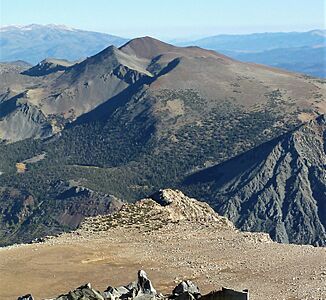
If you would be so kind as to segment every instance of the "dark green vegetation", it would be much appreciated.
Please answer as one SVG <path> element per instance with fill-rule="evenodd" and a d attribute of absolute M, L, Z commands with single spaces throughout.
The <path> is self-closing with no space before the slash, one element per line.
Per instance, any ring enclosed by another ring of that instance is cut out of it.
<path fill-rule="evenodd" d="M 194 47 L 180 48 L 146 37 L 133 40 L 120 48 L 110 47 L 98 54 L 66 69 L 43 76 L 36 77 L 7 72 L 9 88 L 11 78 L 18 79 L 15 88 L 0 103 L 8 104 L 16 95 L 19 83 L 24 96 L 17 105 L 18 109 L 27 103 L 44 116 L 53 129 L 52 136 L 42 139 L 24 139 L 10 144 L 3 142 L 0 146 L 0 186 L 3 190 L 0 204 L 0 238 L 2 245 L 14 242 L 25 241 L 47 234 L 75 228 L 85 216 L 109 213 L 118 205 L 111 195 L 130 202 L 149 195 L 161 188 L 178 188 L 212 203 L 218 212 L 228 215 L 240 211 L 232 208 L 223 211 L 216 191 L 209 200 L 205 185 L 187 184 L 187 179 L 193 174 L 226 161 L 235 156 L 274 138 L 292 129 L 299 124 L 302 117 L 311 117 L 322 112 L 324 82 L 259 66 L 253 66 L 237 62 L 214 52 Z M 14 126 L 13 142 L 20 138 L 25 127 L 37 125 L 25 111 L 15 109 L 0 120 L 3 135 Z M 272 232 L 275 228 L 268 223 L 262 223 L 258 217 L 252 220 L 263 231 Z M 245 216 L 251 215 L 252 211 L 250 207 L 240 212 Z M 301 242 L 312 242 L 301 238 L 294 239 L 290 237 L 288 241 Z M 29 85 L 31 79 L 38 84 Z M 248 228 L 238 222 L 239 227 Z M 294 236 L 297 232 L 286 232 Z M 20 169 L 17 174 L 17 162 Z M 253 225 L 250 230 L 257 230 Z M 304 223 L 305 229 L 310 230 Z"/>
<path fill-rule="evenodd" d="M 2 212 L 10 210 L 14 217 L 7 216 L 2 219 L 4 243 L 16 241 L 28 241 L 28 239 L 73 228 L 67 224 L 61 224 L 56 220 L 58 213 L 64 210 L 58 197 L 60 190 L 56 183 L 60 181 L 68 182 L 72 180 L 85 187 L 129 201 L 134 201 L 150 194 L 163 187 L 186 188 L 181 184 L 187 175 L 198 169 L 220 162 L 251 148 L 283 132 L 294 124 L 289 123 L 284 127 L 270 129 L 272 125 L 282 120 L 281 109 L 269 104 L 265 110 L 248 113 L 226 100 L 208 114 L 204 121 L 197 124 L 182 126 L 176 130 L 164 131 L 157 136 L 158 120 L 153 120 L 146 113 L 146 105 L 144 105 L 144 115 L 131 122 L 125 121 L 130 117 L 127 112 L 136 104 L 132 98 L 126 107 L 120 107 L 106 120 L 88 122 L 71 127 L 62 132 L 61 137 L 54 137 L 44 141 L 31 139 L 11 144 L 0 146 L 2 155 L 0 168 L 4 174 L 0 176 L 0 185 L 24 191 L 23 195 L 34 197 L 36 203 L 28 207 L 28 214 L 21 213 L 22 209 L 21 199 L 7 200 L 7 206 L 2 207 Z M 193 109 L 205 104 L 205 100 L 192 90 L 184 91 L 164 91 L 156 98 L 150 97 L 151 101 L 165 101 L 176 97 L 183 100 L 186 108 Z M 47 153 L 45 159 L 32 164 L 27 164 L 27 171 L 23 174 L 17 174 L 15 164 L 43 152 Z M 167 120 L 172 125 L 177 122 L 178 117 Z M 19 219 L 15 216 L 17 212 L 24 215 Z M 198 194 L 192 187 L 191 194 Z M 15 237 L 7 237 L 8 231 Z"/>

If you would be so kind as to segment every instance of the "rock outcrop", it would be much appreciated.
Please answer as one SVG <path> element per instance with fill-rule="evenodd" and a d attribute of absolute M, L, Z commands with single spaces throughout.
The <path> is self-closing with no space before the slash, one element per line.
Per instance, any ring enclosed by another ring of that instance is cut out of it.
<path fill-rule="evenodd" d="M 190 281 L 183 281 L 175 287 L 170 295 L 163 295 L 155 290 L 145 271 L 139 269 L 137 280 L 128 284 L 128 285 L 117 287 L 113 287 L 109 286 L 103 293 L 93 288 L 89 282 L 68 293 L 49 300 L 119 300 L 134 299 L 141 300 L 160 299 L 189 300 L 205 299 L 206 300 L 249 300 L 249 293 L 247 290 L 240 292 L 230 289 L 223 288 L 221 291 L 214 291 L 206 295 L 202 295 L 196 285 Z M 18 298 L 17 300 L 34 300 L 31 295 L 26 295 Z"/>
<path fill-rule="evenodd" d="M 104 231 L 117 226 L 145 227 L 149 230 L 153 230 L 158 229 L 168 224 L 183 222 L 187 222 L 200 225 L 205 225 L 220 228 L 235 230 L 233 224 L 226 218 L 217 214 L 208 204 L 186 196 L 181 191 L 169 189 L 165 189 L 157 192 L 151 197 L 140 200 L 133 204 L 126 204 L 122 206 L 121 210 L 113 214 L 86 218 L 81 224 L 80 229 L 92 232 Z"/>
<path fill-rule="evenodd" d="M 103 300 L 105 299 L 102 294 L 98 291 L 92 288 L 91 284 L 89 283 L 79 287 L 73 291 L 71 291 L 67 294 L 61 295 L 56 298 L 55 298 L 51 300 Z"/>
<path fill-rule="evenodd" d="M 26 294 L 26 295 L 18 297 L 18 299 L 16 300 L 34 300 L 33 296 L 30 294 Z"/>
<path fill-rule="evenodd" d="M 117 287 L 112 287 L 110 286 L 103 292 L 105 299 L 115 300 L 116 299 L 155 299 L 157 293 L 153 286 L 151 282 L 148 278 L 146 272 L 142 270 L 138 270 L 138 276 L 137 280 L 125 286 Z"/>
<path fill-rule="evenodd" d="M 198 287 L 192 282 L 188 280 L 184 281 L 183 281 L 176 286 L 172 292 L 172 294 L 175 298 L 176 299 L 180 300 L 183 299 L 199 299 L 201 296 L 201 294 Z"/>

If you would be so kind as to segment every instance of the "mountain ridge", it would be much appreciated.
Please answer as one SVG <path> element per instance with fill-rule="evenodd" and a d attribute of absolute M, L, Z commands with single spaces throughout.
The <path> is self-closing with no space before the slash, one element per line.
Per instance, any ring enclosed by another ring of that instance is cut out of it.
<path fill-rule="evenodd" d="M 191 41 L 176 43 L 180 45 L 196 45 L 217 51 L 236 59 L 242 61 L 262 64 L 295 72 L 303 73 L 312 76 L 325 78 L 326 46 L 326 37 L 325 30 L 312 30 L 307 32 L 272 32 L 235 35 L 222 34 Z"/>
<path fill-rule="evenodd" d="M 212 206 L 215 202 L 217 211 L 227 216 L 239 227 L 245 230 L 260 230 L 263 222 L 269 228 L 273 238 L 281 242 L 308 243 L 319 245 L 326 245 L 326 226 L 325 219 L 326 215 L 324 199 L 326 199 L 326 176 L 325 169 L 326 163 L 325 146 L 326 116 L 322 115 L 315 120 L 310 121 L 294 130 L 221 164 L 188 177 L 188 184 L 207 183 Z M 252 219 L 258 217 L 261 223 L 252 224 Z"/>

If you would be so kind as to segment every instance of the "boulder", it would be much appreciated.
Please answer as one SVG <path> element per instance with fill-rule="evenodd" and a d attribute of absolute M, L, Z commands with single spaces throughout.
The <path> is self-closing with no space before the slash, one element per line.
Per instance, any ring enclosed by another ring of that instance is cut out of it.
<path fill-rule="evenodd" d="M 191 294 L 195 299 L 198 299 L 201 295 L 199 289 L 192 281 L 186 280 L 187 281 L 183 281 L 176 286 L 173 291 L 172 294 L 179 299 L 180 296 L 187 293 L 187 294 Z M 187 297 L 189 296 L 185 295 L 184 295 L 182 299 L 188 299 Z"/>
<path fill-rule="evenodd" d="M 90 283 L 87 284 L 79 287 L 75 290 L 71 291 L 67 294 L 58 296 L 57 298 L 53 299 L 54 300 L 103 300 L 105 299 L 100 292 L 92 288 Z"/>
<path fill-rule="evenodd" d="M 30 294 L 26 294 L 26 295 L 18 297 L 17 300 L 34 300 L 33 296 Z"/>
<path fill-rule="evenodd" d="M 176 300 L 196 300 L 196 299 L 193 294 L 192 294 L 188 292 L 185 292 L 179 295 L 175 298 L 173 299 Z"/>
<path fill-rule="evenodd" d="M 132 282 L 125 286 L 113 287 L 109 286 L 104 292 L 104 296 L 108 299 L 114 300 L 119 299 L 135 298 L 140 299 L 140 298 L 145 299 L 151 299 L 156 297 L 157 293 L 153 286 L 151 282 L 148 278 L 146 272 L 142 270 L 138 270 L 138 276 L 137 281 Z"/>

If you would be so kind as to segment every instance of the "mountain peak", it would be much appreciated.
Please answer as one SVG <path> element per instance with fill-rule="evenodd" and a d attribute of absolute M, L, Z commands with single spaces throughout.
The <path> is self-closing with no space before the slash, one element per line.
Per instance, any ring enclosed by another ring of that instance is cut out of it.
<path fill-rule="evenodd" d="M 150 59 L 155 56 L 162 53 L 172 51 L 179 48 L 151 37 L 147 36 L 143 37 L 137 38 L 131 40 L 119 48 L 122 51 L 130 55 L 133 55 L 139 57 Z"/>
<path fill-rule="evenodd" d="M 47 25 L 39 24 L 30 24 L 26 25 L 5 25 L 0 27 L 0 31 L 19 30 L 26 31 L 40 29 L 53 29 L 69 31 L 77 31 L 77 29 L 65 25 L 59 24 L 45 24 Z"/>

